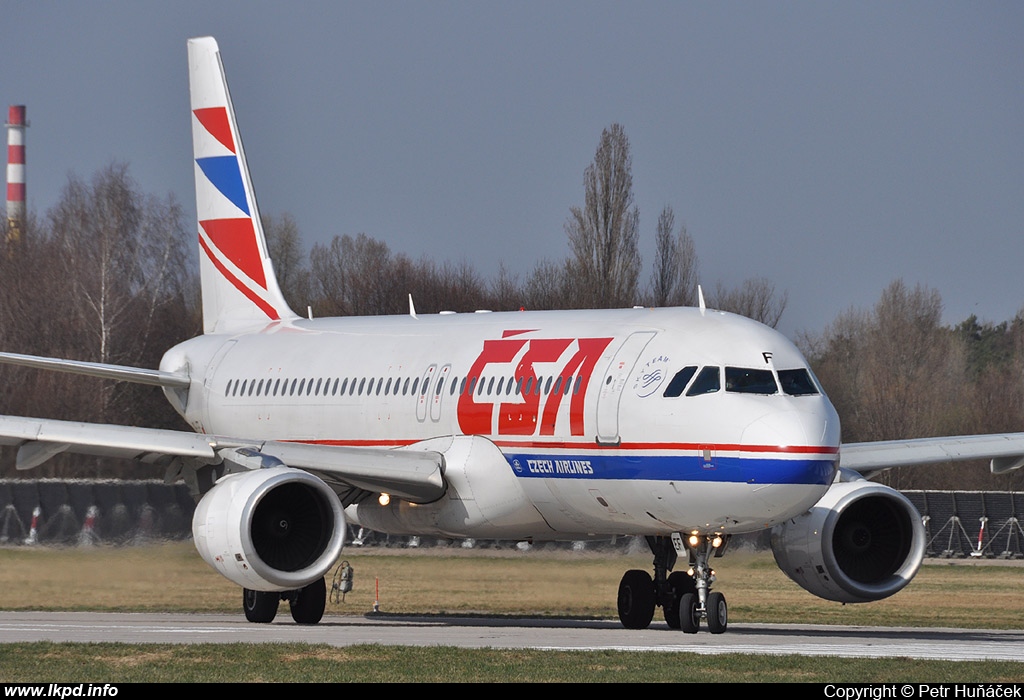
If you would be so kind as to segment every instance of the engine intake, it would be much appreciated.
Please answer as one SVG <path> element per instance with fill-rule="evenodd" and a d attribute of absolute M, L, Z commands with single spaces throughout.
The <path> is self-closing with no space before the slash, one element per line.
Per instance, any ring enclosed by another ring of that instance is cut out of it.
<path fill-rule="evenodd" d="M 889 597 L 905 587 L 918 571 L 924 554 L 925 536 L 921 518 L 911 502 L 896 490 L 880 484 L 859 480 L 834 484 L 820 501 L 806 513 L 775 527 L 772 534 L 772 548 L 777 564 L 792 579 L 806 590 L 824 599 L 846 603 L 869 602 Z"/>
<path fill-rule="evenodd" d="M 203 559 L 228 579 L 245 588 L 262 591 L 281 591 L 298 589 L 325 575 L 340 555 L 344 543 L 345 517 L 338 498 L 322 480 L 304 471 L 282 466 L 227 475 L 200 499 L 193 517 L 193 534 L 196 547 Z"/>

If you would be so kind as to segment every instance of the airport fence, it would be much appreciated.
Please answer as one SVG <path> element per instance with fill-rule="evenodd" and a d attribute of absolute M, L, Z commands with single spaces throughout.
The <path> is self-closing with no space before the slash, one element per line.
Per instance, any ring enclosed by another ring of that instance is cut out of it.
<path fill-rule="evenodd" d="M 34 545 L 79 546 L 95 544 L 130 545 L 162 540 L 189 540 L 194 503 L 185 485 L 151 481 L 42 479 L 38 480 L 0 479 L 0 546 L 29 546 Z M 1024 493 L 1006 492 L 908 491 L 904 492 L 922 515 L 927 541 L 926 557 L 1024 559 L 1024 530 L 1020 521 L 1024 510 Z M 352 527 L 348 534 L 348 546 L 424 547 L 440 545 L 470 547 L 515 546 L 511 543 L 439 540 L 432 538 L 393 537 Z M 564 543 L 563 547 L 622 549 L 644 547 L 633 538 L 619 538 L 596 542 Z M 744 538 L 752 546 L 768 546 L 766 537 Z"/>

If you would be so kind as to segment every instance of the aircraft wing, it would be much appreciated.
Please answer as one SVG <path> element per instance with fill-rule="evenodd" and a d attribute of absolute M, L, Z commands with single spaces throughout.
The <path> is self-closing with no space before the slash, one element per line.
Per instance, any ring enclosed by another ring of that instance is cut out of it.
<path fill-rule="evenodd" d="M 999 474 L 1024 466 L 1024 433 L 993 434 L 928 438 L 843 444 L 840 451 L 842 467 L 855 470 L 866 476 L 894 467 L 931 464 L 942 464 L 972 460 L 990 460 L 992 473 Z"/>
<path fill-rule="evenodd" d="M 40 369 L 63 372 L 179 389 L 189 389 L 190 381 L 187 376 L 161 371 L 109 364 L 0 352 L 0 363 L 24 366 Z"/>
<path fill-rule="evenodd" d="M 132 459 L 151 464 L 168 465 L 176 458 L 190 459 L 197 465 L 219 464 L 225 461 L 245 466 L 247 458 L 252 460 L 255 468 L 268 456 L 290 467 L 308 470 L 319 475 L 337 491 L 356 489 L 373 492 L 384 492 L 419 503 L 434 501 L 445 493 L 444 458 L 440 453 L 416 450 L 352 447 L 244 439 L 192 433 L 181 431 L 0 415 L 0 445 L 17 446 L 16 468 L 22 470 L 34 468 L 56 455 L 65 452 Z"/>

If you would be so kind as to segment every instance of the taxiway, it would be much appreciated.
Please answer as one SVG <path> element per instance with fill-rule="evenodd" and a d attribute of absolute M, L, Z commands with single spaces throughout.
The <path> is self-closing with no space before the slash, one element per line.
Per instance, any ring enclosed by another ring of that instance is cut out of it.
<path fill-rule="evenodd" d="M 723 635 L 686 635 L 655 622 L 648 630 L 625 630 L 614 620 L 529 619 L 484 617 L 367 615 L 363 616 L 327 616 L 318 626 L 297 626 L 286 614 L 270 625 L 249 624 L 239 615 L 165 613 L 29 612 L 0 612 L 0 643 L 39 641 L 152 643 L 165 644 L 263 642 L 319 643 L 339 646 L 365 644 L 587 650 L 667 651 L 706 654 L 730 653 L 878 658 L 899 657 L 926 659 L 1024 661 L 1024 630 L 991 630 L 756 624 L 732 624 Z"/>

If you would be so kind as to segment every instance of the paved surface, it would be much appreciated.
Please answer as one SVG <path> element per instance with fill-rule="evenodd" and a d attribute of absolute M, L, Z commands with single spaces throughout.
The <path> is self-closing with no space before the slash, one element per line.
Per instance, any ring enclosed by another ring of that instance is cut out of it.
<path fill-rule="evenodd" d="M 327 616 L 318 626 L 298 626 L 284 612 L 272 625 L 250 625 L 239 615 L 65 612 L 0 612 L 0 642 L 47 641 L 154 643 L 309 642 L 342 646 L 365 643 L 392 645 L 448 645 L 473 648 L 484 647 L 587 650 L 597 649 L 686 652 L 703 654 L 744 653 L 883 658 L 894 657 L 958 660 L 986 659 L 1024 661 L 1024 630 L 982 630 L 747 624 L 732 624 L 724 635 L 712 635 L 704 631 L 692 636 L 671 630 L 661 622 L 644 631 L 624 630 L 617 621 L 398 616 L 384 615 L 360 617 Z"/>

